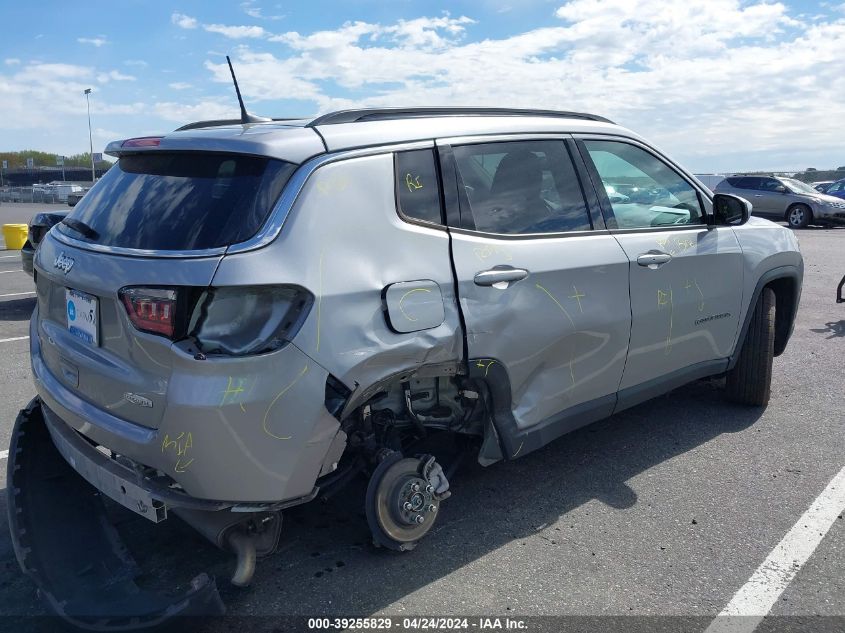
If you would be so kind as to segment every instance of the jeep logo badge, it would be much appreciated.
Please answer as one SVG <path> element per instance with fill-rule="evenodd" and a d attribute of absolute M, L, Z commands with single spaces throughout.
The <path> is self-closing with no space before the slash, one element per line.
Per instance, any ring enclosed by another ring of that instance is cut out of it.
<path fill-rule="evenodd" d="M 74 264 L 74 260 L 66 255 L 62 251 L 56 258 L 54 262 L 54 267 L 59 270 L 66 274 L 70 271 Z"/>

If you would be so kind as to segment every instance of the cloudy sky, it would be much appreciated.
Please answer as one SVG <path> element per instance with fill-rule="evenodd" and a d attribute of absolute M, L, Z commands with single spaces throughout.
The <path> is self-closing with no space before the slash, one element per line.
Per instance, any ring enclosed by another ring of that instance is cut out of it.
<path fill-rule="evenodd" d="M 146 0 L 89 0 L 72 5 L 62 2 L 3 2 L 0 8 L 0 150 L 34 149 L 72 154 L 88 150 L 85 89 L 90 87 L 95 152 L 114 139 L 167 131 L 191 120 L 237 116 L 238 109 L 223 55 L 231 54 L 249 110 L 267 117 L 309 115 L 340 108 L 379 105 L 491 105 L 563 109 L 599 113 L 643 134 L 696 172 L 755 169 L 827 168 L 845 164 L 845 2 L 731 0 L 479 0 L 475 2 L 390 1 L 304 2 L 150 2 Z"/>

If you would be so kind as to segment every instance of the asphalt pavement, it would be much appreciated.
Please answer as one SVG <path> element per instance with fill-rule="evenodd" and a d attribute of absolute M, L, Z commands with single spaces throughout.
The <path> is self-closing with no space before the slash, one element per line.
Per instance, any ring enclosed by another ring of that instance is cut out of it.
<path fill-rule="evenodd" d="M 399 555 L 372 547 L 362 507 L 364 482 L 357 482 L 327 503 L 314 502 L 286 512 L 279 551 L 260 563 L 251 589 L 236 589 L 227 583 L 234 559 L 209 545 L 174 517 L 157 526 L 135 516 L 118 515 L 119 527 L 150 581 L 177 589 L 202 570 L 217 576 L 230 616 L 256 616 L 249 630 L 277 630 L 279 616 L 461 615 L 484 616 L 698 616 L 699 630 L 726 607 L 845 465 L 845 428 L 842 401 L 845 378 L 845 305 L 834 303 L 835 286 L 845 272 L 845 229 L 811 228 L 798 233 L 806 265 L 803 296 L 794 335 L 786 352 L 775 360 L 771 403 L 763 410 L 727 403 L 717 381 L 697 382 L 569 435 L 524 458 L 483 468 L 470 463 L 452 482 L 452 497 L 443 503 L 436 527 L 415 551 Z M 27 322 L 34 304 L 32 280 L 21 271 L 16 252 L 0 251 L 0 449 L 6 449 L 16 413 L 33 395 L 28 356 Z M 821 626 L 819 616 L 845 617 L 845 524 L 840 513 L 830 529 L 816 535 L 819 541 L 770 610 L 773 615 L 812 616 L 808 631 Z M 32 583 L 19 572 L 5 524 L 5 501 L 0 501 L 0 614 L 17 617 L 45 614 Z M 34 205 L 1 205 L 3 222 L 27 220 Z M 208 623 L 208 630 L 229 630 L 231 622 Z M 27 630 L 33 619 L 17 620 L 15 630 Z"/>

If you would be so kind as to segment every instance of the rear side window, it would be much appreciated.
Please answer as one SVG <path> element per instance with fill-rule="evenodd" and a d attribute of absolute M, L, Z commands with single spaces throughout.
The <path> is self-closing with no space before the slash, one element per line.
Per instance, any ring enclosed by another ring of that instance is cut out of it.
<path fill-rule="evenodd" d="M 442 225 L 440 194 L 433 150 L 427 149 L 402 152 L 398 152 L 395 157 L 395 172 L 397 195 L 397 202 L 400 213 L 408 218 Z"/>
<path fill-rule="evenodd" d="M 156 153 L 123 156 L 75 207 L 68 217 L 92 228 L 84 235 L 67 225 L 61 224 L 59 229 L 70 237 L 103 245 L 134 249 L 165 250 L 197 250 L 225 246 L 247 240 L 257 232 L 266 220 L 296 166 L 292 164 L 267 158 L 229 154 L 199 153 Z"/>
<path fill-rule="evenodd" d="M 590 230 L 591 224 L 580 184 L 565 144 L 561 141 L 510 141 L 504 142 L 456 146 L 453 150 L 461 184 L 461 218 L 463 227 L 491 233 L 512 234 L 549 233 Z"/>

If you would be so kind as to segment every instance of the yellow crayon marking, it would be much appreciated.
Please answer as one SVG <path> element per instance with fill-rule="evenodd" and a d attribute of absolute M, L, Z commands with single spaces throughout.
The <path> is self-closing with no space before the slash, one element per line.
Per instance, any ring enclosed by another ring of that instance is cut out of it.
<path fill-rule="evenodd" d="M 663 238 L 659 238 L 655 240 L 657 244 L 660 248 L 665 248 L 669 240 L 668 236 Z"/>
<path fill-rule="evenodd" d="M 700 300 L 699 304 L 698 309 L 699 312 L 703 312 L 705 305 L 703 292 L 702 291 L 698 284 L 696 279 L 693 280 L 695 286 L 698 291 L 700 296 Z"/>
<path fill-rule="evenodd" d="M 538 283 L 535 283 L 536 287 L 544 292 L 560 309 L 568 319 L 573 327 L 576 328 L 574 322 L 568 312 L 548 290 L 544 287 Z"/>
<path fill-rule="evenodd" d="M 410 192 L 423 188 L 423 185 L 420 181 L 420 176 L 413 177 L 411 173 L 406 173 L 405 182 L 407 187 Z"/>
<path fill-rule="evenodd" d="M 583 313 L 583 311 L 580 299 L 586 297 L 586 294 L 581 294 L 573 284 L 573 289 L 575 293 L 574 295 L 570 295 L 568 298 L 572 299 L 576 299 L 579 308 L 579 312 Z"/>
<path fill-rule="evenodd" d="M 673 327 L 673 313 L 674 309 L 673 304 L 673 292 L 670 284 L 668 292 L 658 289 L 657 292 L 657 304 L 659 309 L 663 306 L 669 305 L 669 323 L 667 336 L 664 351 L 665 354 L 670 354 L 672 347 L 671 339 Z"/>
<path fill-rule="evenodd" d="M 174 466 L 174 471 L 178 473 L 185 472 L 188 467 L 194 461 L 194 457 L 183 464 L 179 458 Z"/>
<path fill-rule="evenodd" d="M 262 425 L 264 432 L 268 435 L 276 439 L 285 440 L 291 439 L 291 436 L 279 436 L 274 434 L 267 428 L 268 416 L 271 410 L 278 400 L 297 383 L 308 370 L 308 365 L 306 364 L 298 376 L 290 384 L 280 391 L 278 395 L 273 400 L 268 407 L 264 415 Z"/>
<path fill-rule="evenodd" d="M 513 454 L 512 458 L 515 458 L 521 451 L 524 445 L 524 440 L 520 445 L 516 452 Z"/>
<path fill-rule="evenodd" d="M 512 261 L 513 258 L 510 252 L 504 249 L 490 245 L 485 245 L 483 246 L 476 246 L 473 250 L 477 258 L 482 262 L 494 255 L 498 255 L 505 261 Z"/>
<path fill-rule="evenodd" d="M 403 294 L 398 303 L 399 309 L 405 318 L 410 321 L 414 322 L 418 320 L 417 318 L 410 315 L 404 310 L 403 305 L 404 300 L 410 295 L 416 292 L 425 292 L 430 293 L 431 289 L 419 288 L 414 289 L 410 290 Z"/>
<path fill-rule="evenodd" d="M 491 360 L 485 364 L 484 362 L 480 361 L 478 361 L 476 367 L 485 369 L 484 377 L 487 377 L 489 370 L 490 366 L 491 366 L 497 362 L 495 360 Z"/>
<path fill-rule="evenodd" d="M 244 392 L 243 385 L 243 379 L 238 379 L 238 386 L 233 389 L 232 386 L 232 378 L 233 377 L 229 376 L 226 390 L 222 392 L 223 396 L 221 402 L 219 406 L 224 406 L 227 397 L 231 396 L 233 397 L 240 393 Z M 230 404 L 232 401 L 230 398 Z"/>
<path fill-rule="evenodd" d="M 570 357 L 569 367 L 571 380 L 573 385 L 575 384 L 575 379 L 573 367 L 573 359 L 574 358 Z"/>

